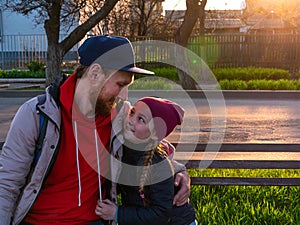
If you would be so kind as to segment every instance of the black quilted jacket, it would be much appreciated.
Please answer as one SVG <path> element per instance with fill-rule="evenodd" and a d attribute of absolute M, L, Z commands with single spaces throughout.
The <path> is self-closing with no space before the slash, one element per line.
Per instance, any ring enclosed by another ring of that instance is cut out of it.
<path fill-rule="evenodd" d="M 119 207 L 118 214 L 118 224 L 121 225 L 167 225 L 171 216 L 174 191 L 174 186 L 173 171 L 169 160 L 165 157 L 156 152 L 153 157 L 152 164 L 157 165 L 151 167 L 148 172 L 147 184 L 152 184 L 150 185 L 145 185 L 144 192 L 145 199 L 150 202 L 147 207 L 144 207 L 144 202 L 138 191 L 138 186 L 142 167 L 144 159 L 144 151 L 137 151 L 124 147 L 122 162 L 131 165 L 139 165 L 128 169 L 123 166 L 119 181 L 119 193 L 121 193 L 122 199 L 122 206 Z"/>

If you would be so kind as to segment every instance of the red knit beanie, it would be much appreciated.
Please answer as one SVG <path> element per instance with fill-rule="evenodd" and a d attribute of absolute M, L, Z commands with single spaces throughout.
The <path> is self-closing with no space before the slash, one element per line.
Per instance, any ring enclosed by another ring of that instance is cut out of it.
<path fill-rule="evenodd" d="M 147 97 L 139 99 L 138 101 L 144 102 L 150 109 L 154 121 L 154 125 L 156 130 L 157 137 L 161 140 L 172 132 L 176 126 L 181 124 L 183 120 L 184 113 L 184 109 L 176 103 L 169 100 L 160 98 L 152 97 Z"/>

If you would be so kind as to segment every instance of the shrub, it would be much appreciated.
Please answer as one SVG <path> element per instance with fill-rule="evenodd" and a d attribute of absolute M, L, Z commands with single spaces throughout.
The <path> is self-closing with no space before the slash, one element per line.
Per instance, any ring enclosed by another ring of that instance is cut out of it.
<path fill-rule="evenodd" d="M 275 86 L 275 90 L 297 90 L 296 83 L 293 81 L 286 80 L 282 79 L 279 80 L 275 81 L 274 80 Z"/>
<path fill-rule="evenodd" d="M 8 71 L 4 70 L 0 70 L 0 78 L 8 78 Z"/>
<path fill-rule="evenodd" d="M 223 80 L 219 81 L 220 86 L 222 90 L 246 90 L 244 89 L 251 90 L 300 90 L 300 80 L 295 81 L 291 80 L 287 80 L 281 79 L 279 80 L 251 80 L 247 82 L 246 81 L 236 80 Z"/>
<path fill-rule="evenodd" d="M 230 80 L 242 80 L 246 81 L 253 80 L 263 80 L 261 79 L 269 80 L 290 79 L 291 77 L 289 71 L 281 69 L 267 68 L 262 68 L 248 67 L 246 68 L 232 68 L 214 69 L 213 72 L 216 77 L 216 79 L 220 81 L 225 79 Z"/>
<path fill-rule="evenodd" d="M 155 75 L 161 77 L 168 79 L 172 81 L 178 81 L 178 76 L 177 69 L 175 68 L 159 68 L 151 70 L 156 73 L 155 74 Z"/>
<path fill-rule="evenodd" d="M 36 61 L 38 60 L 32 60 L 34 61 L 30 61 L 27 65 L 27 69 L 28 67 L 29 71 L 34 72 L 40 71 L 45 69 L 45 64 L 42 62 Z"/>
<path fill-rule="evenodd" d="M 177 69 L 175 68 L 146 68 L 149 70 L 154 72 L 155 73 L 155 77 L 160 77 L 165 78 L 172 81 L 178 81 L 178 76 Z M 146 76 L 137 74 L 134 76 L 138 79 Z"/>
<path fill-rule="evenodd" d="M 154 79 L 137 79 L 133 84 L 129 86 L 129 90 L 168 90 L 172 89 L 172 84 L 168 82 L 167 83 L 165 79 L 156 79 L 156 77 L 154 81 Z"/>
<path fill-rule="evenodd" d="M 250 90 L 296 90 L 297 88 L 295 81 L 281 79 L 279 80 L 252 80 L 248 82 L 247 83 L 247 89 Z"/>
<path fill-rule="evenodd" d="M 299 79 L 295 81 L 294 82 L 295 88 L 296 90 L 300 90 L 300 79 Z"/>
<path fill-rule="evenodd" d="M 265 80 L 265 79 L 263 80 L 251 80 L 247 82 L 247 89 L 250 90 L 273 90 L 275 89 L 274 84 L 274 82 L 269 80 Z"/>
<path fill-rule="evenodd" d="M 243 90 L 247 89 L 247 85 L 245 81 L 237 80 L 226 80 L 228 79 L 219 81 L 220 88 L 223 90 Z"/>
<path fill-rule="evenodd" d="M 298 71 L 294 73 L 293 76 L 295 79 L 300 79 L 300 71 Z"/>
<path fill-rule="evenodd" d="M 45 78 L 45 71 L 41 70 L 34 72 L 22 70 L 21 71 L 14 69 L 10 71 L 2 70 L 0 70 L 0 78 Z"/>

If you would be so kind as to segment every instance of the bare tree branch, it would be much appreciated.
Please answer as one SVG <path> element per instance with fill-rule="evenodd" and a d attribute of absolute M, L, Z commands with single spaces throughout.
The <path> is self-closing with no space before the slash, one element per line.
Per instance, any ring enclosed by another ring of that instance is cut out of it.
<path fill-rule="evenodd" d="M 47 65 L 46 73 L 47 79 L 46 84 L 50 84 L 56 75 L 60 74 L 60 70 L 63 57 L 69 50 L 83 38 L 85 37 L 86 33 L 99 23 L 103 19 L 104 19 L 113 8 L 118 1 L 119 0 L 16 0 L 12 1 L 7 1 L 6 8 L 15 12 L 26 16 L 30 14 L 34 16 L 34 22 L 37 24 L 44 24 L 45 31 L 47 36 L 48 43 L 47 58 L 46 67 Z M 65 37 L 60 43 L 60 35 L 63 30 L 71 31 L 67 37 Z M 82 18 L 86 18 L 84 22 L 80 24 Z M 93 15 L 91 17 L 90 15 L 91 11 Z M 92 11 L 86 10 L 87 8 Z"/>

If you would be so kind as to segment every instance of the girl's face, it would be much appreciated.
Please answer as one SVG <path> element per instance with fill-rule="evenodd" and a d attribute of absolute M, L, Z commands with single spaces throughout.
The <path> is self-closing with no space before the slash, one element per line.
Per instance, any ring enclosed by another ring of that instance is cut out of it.
<path fill-rule="evenodd" d="M 154 126 L 151 112 L 148 106 L 144 102 L 138 101 L 129 112 L 128 116 L 125 118 L 124 125 L 124 138 L 129 141 L 136 144 L 141 143 L 149 142 L 149 141 L 155 134 L 154 130 Z"/>

